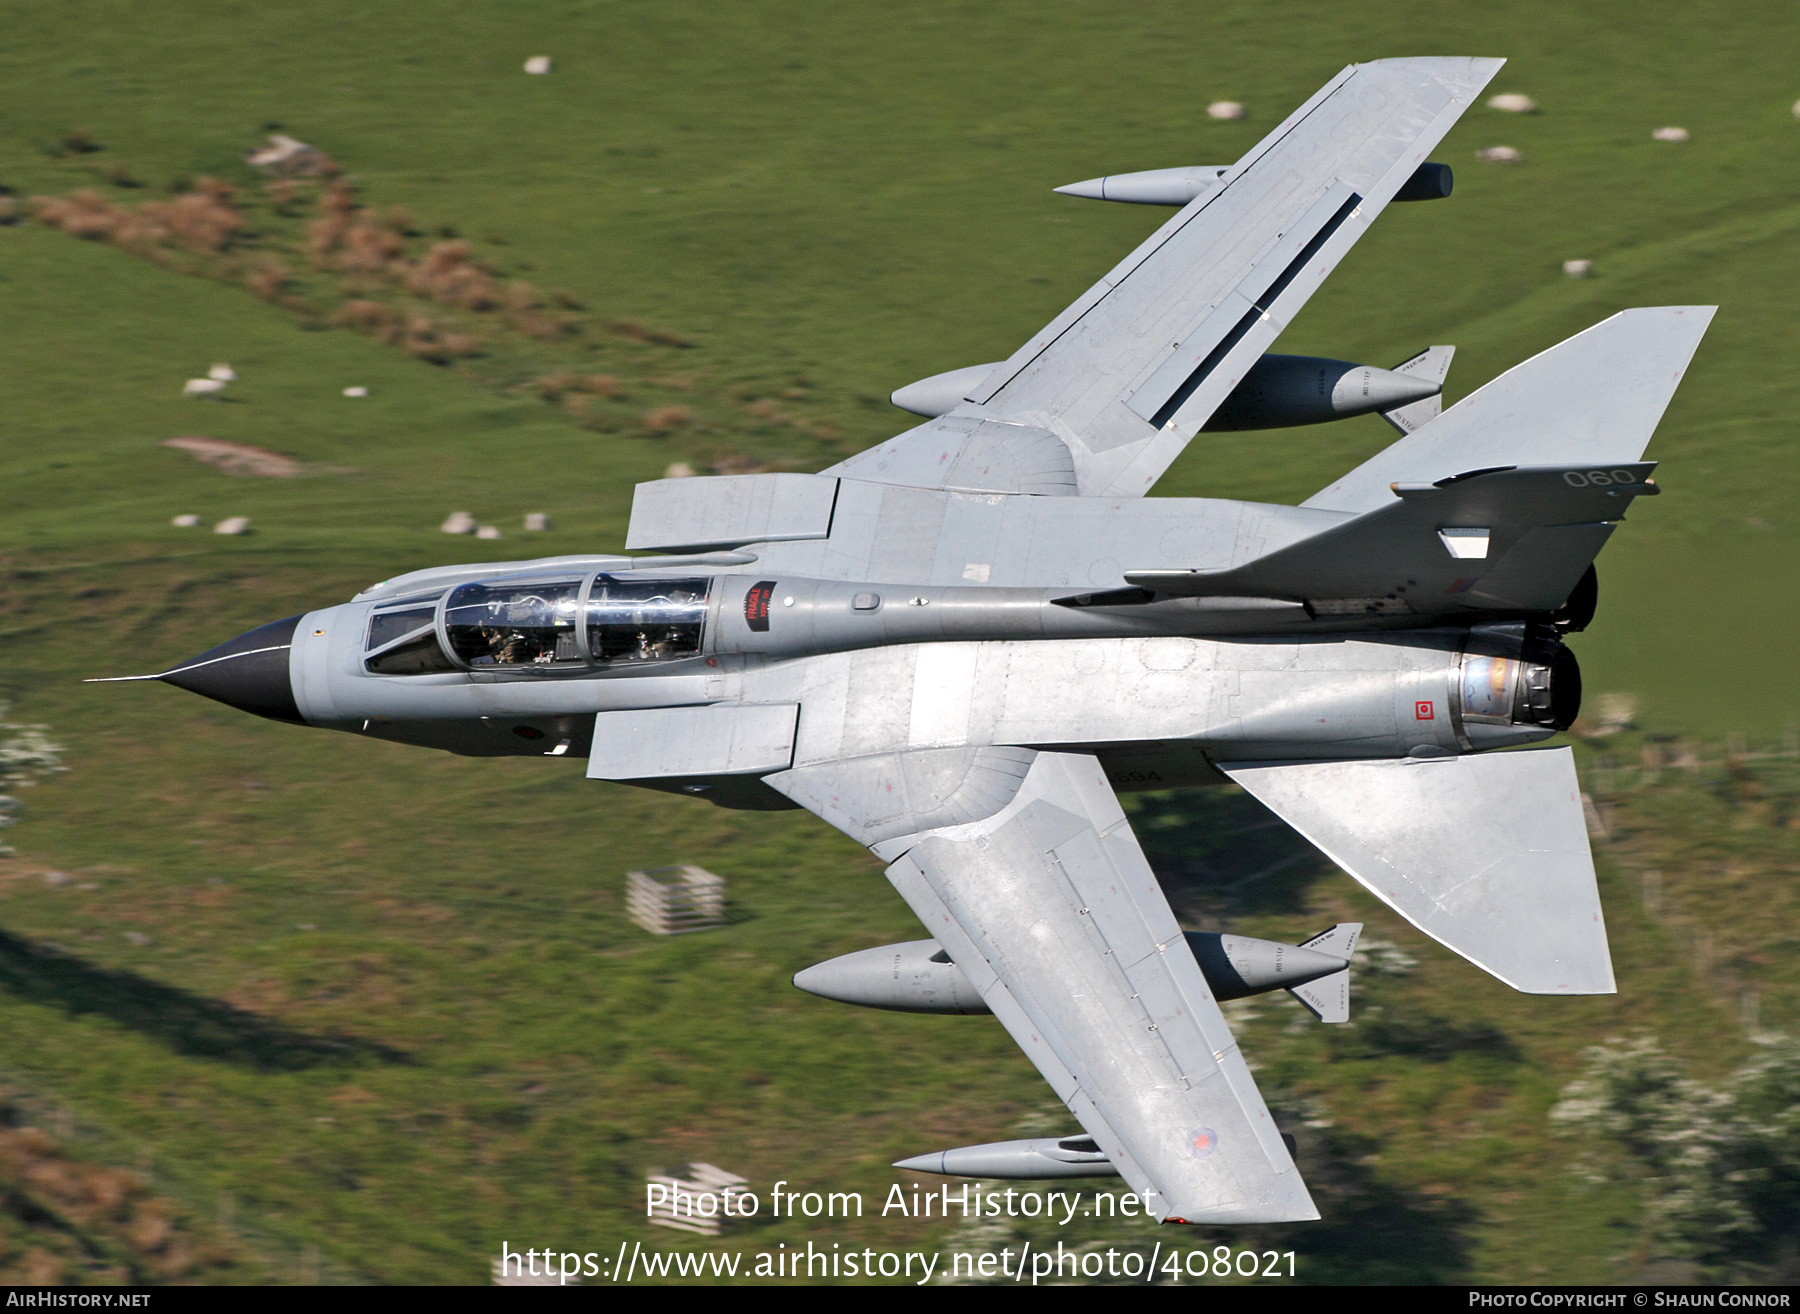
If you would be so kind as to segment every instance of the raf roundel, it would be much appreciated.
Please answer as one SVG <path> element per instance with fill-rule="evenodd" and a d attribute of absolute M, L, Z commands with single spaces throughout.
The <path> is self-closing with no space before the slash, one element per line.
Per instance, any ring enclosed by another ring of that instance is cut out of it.
<path fill-rule="evenodd" d="M 1195 1159 L 1203 1159 L 1209 1157 L 1217 1147 L 1219 1140 L 1218 1135 L 1212 1128 L 1202 1127 L 1189 1131 L 1187 1139 L 1187 1145 L 1190 1156 Z"/>

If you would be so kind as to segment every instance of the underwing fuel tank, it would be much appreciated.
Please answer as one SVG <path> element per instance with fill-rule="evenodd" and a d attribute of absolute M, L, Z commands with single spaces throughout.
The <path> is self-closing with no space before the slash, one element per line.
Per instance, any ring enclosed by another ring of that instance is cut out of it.
<path fill-rule="evenodd" d="M 795 987 L 824 998 L 893 1011 L 966 1015 L 983 1014 L 991 1011 L 962 972 L 935 940 L 923 940 L 873 948 L 843 955 L 802 970 L 793 977 Z"/>
<path fill-rule="evenodd" d="M 1309 425 L 1371 413 L 1387 414 L 1439 396 L 1451 348 L 1437 347 L 1390 370 L 1329 358 L 1268 354 L 1259 359 L 1203 427 L 1208 431 L 1237 431 Z M 931 419 L 952 411 L 998 366 L 989 362 L 924 378 L 894 391 L 890 400 L 900 408 Z"/>
<path fill-rule="evenodd" d="M 1220 185 L 1230 166 L 1200 165 L 1110 175 L 1056 187 L 1056 193 L 1084 198 L 1147 205 L 1180 207 Z M 1453 192 L 1453 173 L 1450 166 L 1435 162 L 1422 162 L 1392 199 L 1396 202 L 1413 202 L 1448 198 Z"/>
<path fill-rule="evenodd" d="M 1237 431 L 1299 426 L 1398 409 L 1440 394 L 1442 377 L 1378 368 L 1335 359 L 1268 354 L 1259 359 L 1203 426 L 1206 431 Z"/>
<path fill-rule="evenodd" d="M 1013 1180 L 1023 1180 L 1107 1176 L 1117 1172 L 1091 1136 L 1077 1135 L 1068 1137 L 1019 1140 L 962 1147 L 920 1155 L 894 1162 L 896 1168 L 942 1175 Z"/>
<path fill-rule="evenodd" d="M 1348 1015 L 1347 970 L 1361 924 L 1340 924 L 1299 946 L 1248 937 L 1210 933 L 1187 933 L 1186 939 L 1216 999 L 1224 1001 L 1286 988 L 1324 1021 L 1342 1021 Z M 936 940 L 921 940 L 863 950 L 819 963 L 794 975 L 794 986 L 822 997 L 866 1007 L 903 1012 L 972 1015 L 991 1011 L 971 983 Z M 1343 991 L 1304 989 L 1343 975 Z"/>

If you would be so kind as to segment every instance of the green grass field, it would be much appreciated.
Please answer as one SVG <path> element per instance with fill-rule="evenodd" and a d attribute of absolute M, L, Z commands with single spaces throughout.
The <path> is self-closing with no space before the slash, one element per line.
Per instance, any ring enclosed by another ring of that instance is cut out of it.
<path fill-rule="evenodd" d="M 0 1211 L 0 1273 L 17 1279 L 481 1281 L 501 1242 L 580 1251 L 691 1244 L 641 1219 L 643 1174 L 692 1159 L 881 1200 L 899 1154 L 1061 1127 L 1050 1092 L 992 1021 L 903 1017 L 838 1007 L 792 991 L 786 977 L 824 956 L 917 934 L 871 856 L 807 816 L 742 814 L 589 782 L 564 765 L 466 760 L 278 727 L 166 688 L 81 686 L 80 677 L 154 670 L 263 621 L 332 602 L 397 571 L 450 561 L 617 549 L 634 484 L 677 460 L 812 469 L 906 427 L 885 394 L 920 375 L 1006 355 L 1161 221 L 1162 212 L 1066 199 L 1049 188 L 1100 173 L 1233 159 L 1347 61 L 1434 52 L 1509 56 L 1493 89 L 1529 92 L 1536 116 L 1472 109 L 1437 154 L 1458 171 L 1452 200 L 1388 213 L 1279 346 L 1388 365 L 1435 341 L 1458 344 L 1450 398 L 1623 306 L 1698 302 L 1722 307 L 1651 449 L 1668 496 L 1641 503 L 1603 556 L 1600 619 L 1576 644 L 1591 692 L 1632 694 L 1641 727 L 1580 750 L 1612 835 L 1599 849 L 1621 995 L 1597 1000 L 1525 999 L 1412 933 L 1238 795 L 1149 796 L 1131 804 L 1141 835 L 1191 925 L 1292 938 L 1353 914 L 1417 965 L 1365 974 L 1351 1028 L 1297 1028 L 1284 1001 L 1239 1010 L 1235 1024 L 1329 1217 L 1315 1228 L 1207 1240 L 1295 1249 L 1304 1281 L 1617 1281 L 1702 1272 L 1646 1232 L 1654 1179 L 1581 1187 L 1547 1115 L 1591 1043 L 1649 1032 L 1702 1080 L 1752 1053 L 1751 1033 L 1800 1029 L 1793 900 L 1796 776 L 1782 738 L 1800 719 L 1791 582 L 1800 566 L 1790 415 L 1799 407 L 1800 166 L 1800 12 L 1763 0 L 1706 17 L 1681 4 L 1441 6 L 1174 5 L 359 6 L 327 0 L 295 9 L 6 5 L 16 39 L 0 52 L 0 179 L 18 222 L 0 225 L 0 696 L 64 747 L 67 769 L 26 789 L 0 870 L 0 1081 L 20 1113 L 0 1120 L 0 1176 L 37 1210 Z M 306 262 L 307 210 L 280 215 L 243 157 L 274 125 L 331 153 L 371 215 L 404 208 L 409 253 L 458 237 L 500 277 L 562 291 L 580 323 L 549 339 L 473 313 L 482 353 L 435 366 L 331 320 L 347 296 L 424 303 Z M 1299 501 L 1392 436 L 1376 419 L 1196 441 L 1157 493 Z M 236 186 L 250 226 L 223 256 L 160 263 L 32 221 L 29 197 L 92 188 L 120 207 L 160 202 L 206 175 Z M 728 876 L 733 920 L 724 930 L 663 943 L 623 921 L 623 873 L 688 860 Z M 75 1162 L 138 1174 L 180 1245 L 30 1176 L 4 1139 L 22 1118 Z M 729 1246 L 990 1244 L 942 1222 L 761 1223 Z M 302 462 L 297 479 L 234 478 L 159 444 L 188 434 L 256 445 Z M 558 371 L 607 374 L 619 390 L 578 414 L 533 383 Z M 294 274 L 290 305 L 253 297 L 232 261 L 282 258 Z M 222 403 L 182 399 L 180 385 L 220 360 L 240 374 Z M 252 518 L 242 539 L 171 527 L 176 513 Z M 436 532 L 458 508 L 507 531 L 498 545 Z M 1729 736 L 1771 755 L 1721 767 Z M 1246 121 L 1208 121 L 1216 98 L 1245 101 Z M 1063 1234 L 1155 1244 L 1146 1228 Z M 1643 771 L 1694 744 L 1704 765 Z M 1523 152 L 1510 168 L 1473 158 L 1497 143 Z M 552 533 L 518 533 L 525 511 L 550 512 Z M 1687 126 L 1690 143 L 1652 142 L 1660 124 Z M 692 342 L 646 342 L 624 321 Z"/>

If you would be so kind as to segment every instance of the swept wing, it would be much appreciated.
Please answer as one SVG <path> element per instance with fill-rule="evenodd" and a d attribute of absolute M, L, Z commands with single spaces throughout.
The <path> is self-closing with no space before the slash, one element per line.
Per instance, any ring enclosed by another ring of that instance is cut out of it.
<path fill-rule="evenodd" d="M 1056 495 L 1139 496 L 1146 493 L 1500 68 L 1502 59 L 1431 57 L 1376 61 L 1343 70 L 1100 281 L 967 394 L 967 404 L 824 472 L 929 488 Z"/>
<path fill-rule="evenodd" d="M 1124 1178 L 1158 1217 L 1197 1222 L 1268 1222 L 1317 1218 L 1318 1213 L 1098 762 L 1091 755 L 988 748 L 889 754 L 799 768 L 768 777 L 767 783 L 866 844 L 890 863 L 887 876 Z"/>

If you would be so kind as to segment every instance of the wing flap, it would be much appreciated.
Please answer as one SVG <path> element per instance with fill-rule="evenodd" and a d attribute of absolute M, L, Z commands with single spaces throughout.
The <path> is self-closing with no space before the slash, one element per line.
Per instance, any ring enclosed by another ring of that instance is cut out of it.
<path fill-rule="evenodd" d="M 1518 991 L 1542 994 L 1612 994 L 1615 983 L 1572 752 L 1561 748 L 1424 760 L 1359 760 L 1326 762 L 1220 763 L 1219 767 L 1413 925 Z"/>
<path fill-rule="evenodd" d="M 1204 378 L 1210 371 L 1209 365 L 1237 344 L 1266 313 L 1266 306 L 1280 296 L 1323 244 L 1340 227 L 1361 199 L 1349 186 L 1334 180 L 1297 223 L 1282 233 L 1272 248 L 1257 261 L 1230 295 L 1203 316 L 1127 401 L 1128 409 L 1160 428 L 1191 393 L 1190 381 Z"/>

